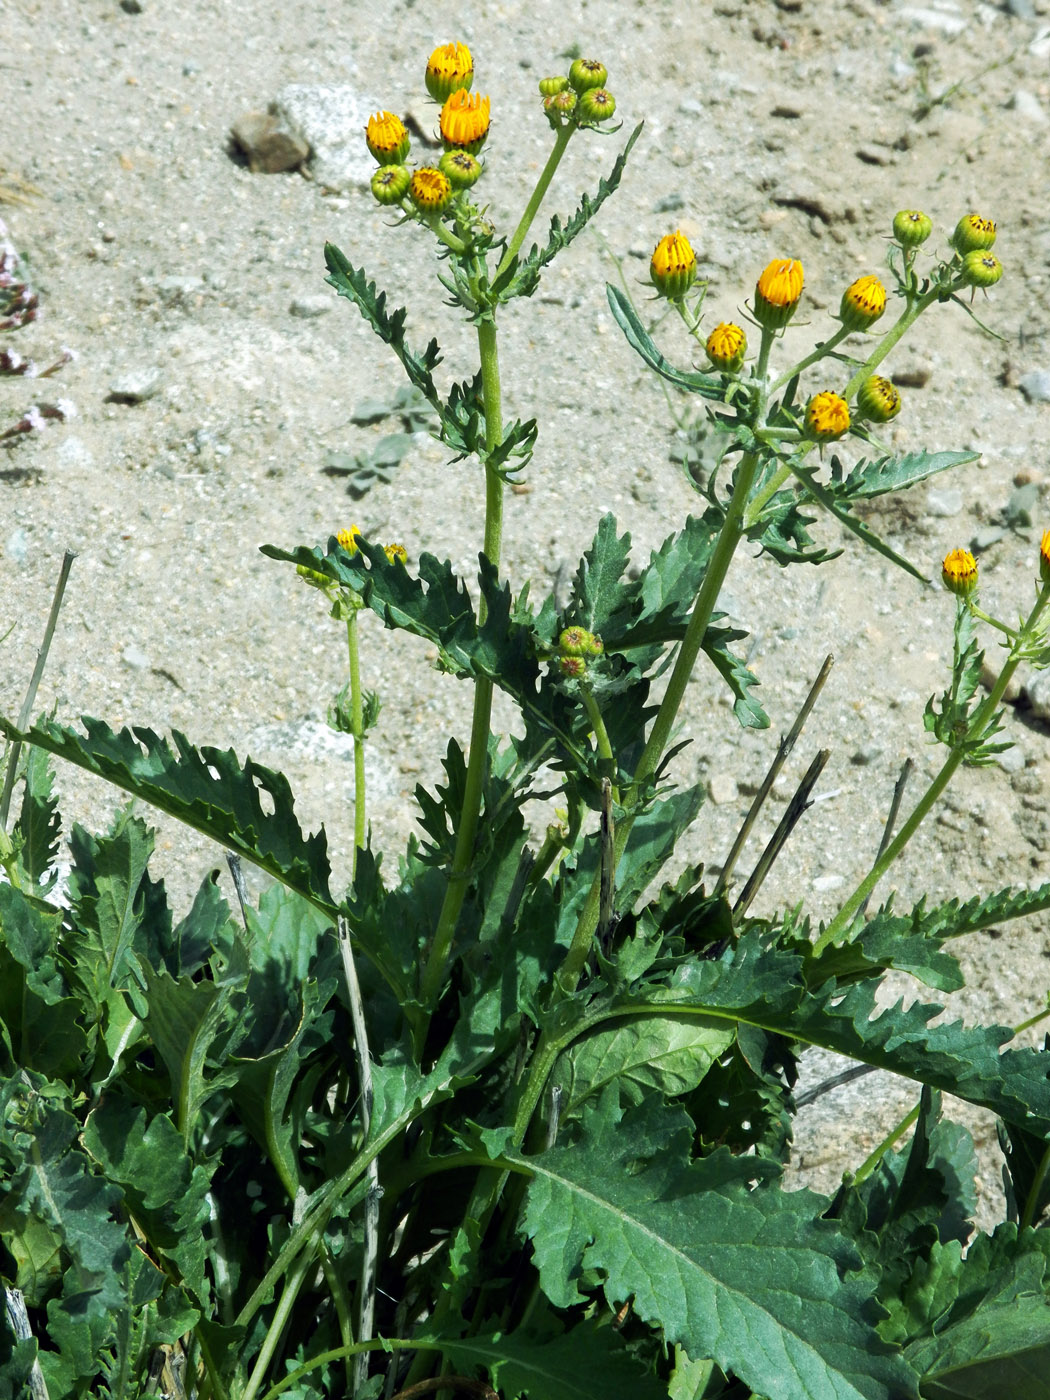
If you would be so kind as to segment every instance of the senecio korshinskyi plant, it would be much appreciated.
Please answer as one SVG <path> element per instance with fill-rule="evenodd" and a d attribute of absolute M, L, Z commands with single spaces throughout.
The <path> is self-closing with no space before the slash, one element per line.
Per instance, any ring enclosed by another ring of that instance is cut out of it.
<path fill-rule="evenodd" d="M 473 96 L 473 55 L 460 41 L 435 47 L 421 76 L 446 153 L 413 163 L 405 122 L 384 109 L 362 135 L 377 164 L 367 207 L 387 236 L 433 242 L 441 300 L 473 327 L 478 352 L 460 370 L 334 245 L 324 249 L 330 283 L 384 342 L 370 371 L 379 381 L 396 360 L 431 413 L 466 529 L 477 524 L 477 573 L 352 524 L 316 546 L 264 547 L 310 587 L 288 591 L 308 634 L 319 594 L 346 637 L 346 680 L 327 713 L 353 749 L 352 802 L 333 799 L 326 830 L 304 833 L 283 774 L 179 735 L 41 720 L 0 721 L 10 746 L 0 797 L 0 1264 L 9 1329 L 0 1348 L 2 1394 L 117 1400 L 163 1391 L 193 1400 L 415 1400 L 451 1392 L 481 1400 L 999 1400 L 1043 1397 L 1050 1342 L 1050 1052 L 1020 1039 L 1048 1016 L 1044 988 L 1034 988 L 1013 1029 L 942 1018 L 937 998 L 966 982 L 952 941 L 1050 908 L 1050 884 L 958 899 L 893 900 L 885 881 L 961 765 L 990 764 L 1003 748 L 1001 701 L 1018 668 L 1049 663 L 1050 529 L 1032 558 L 1036 599 L 1015 624 L 982 609 L 974 554 L 951 547 L 941 567 L 952 600 L 929 588 L 931 564 L 881 537 L 868 503 L 976 459 L 973 451 L 899 451 L 877 435 L 910 431 L 893 378 L 892 352 L 923 314 L 963 316 L 1000 269 L 983 215 L 966 215 L 950 237 L 917 209 L 895 215 L 885 268 L 811 277 L 831 312 L 792 319 L 805 292 L 802 260 L 781 250 L 736 293 L 708 287 L 685 232 L 654 230 L 648 279 L 605 288 L 622 353 L 601 348 L 602 376 L 630 374 L 633 356 L 705 412 L 711 460 L 690 480 L 698 505 L 646 559 L 607 515 L 565 587 L 513 575 L 502 560 L 504 497 L 531 470 L 537 420 L 505 418 L 499 344 L 509 303 L 524 304 L 618 186 L 639 129 L 570 216 L 533 230 L 569 143 L 610 139 L 616 103 L 604 62 L 583 56 L 539 80 L 533 116 L 551 151 L 511 228 L 497 217 L 524 176 L 505 83 Z M 835 853 L 847 891 L 824 922 L 807 915 L 798 862 L 774 863 L 834 755 L 818 749 L 764 851 L 749 844 L 765 799 L 819 701 L 828 617 L 796 619 L 817 676 L 794 723 L 768 660 L 760 692 L 744 631 L 720 609 L 732 569 L 823 565 L 848 540 L 904 571 L 943 617 L 951 670 L 906 746 L 939 745 L 940 764 L 914 797 L 893 773 L 870 770 L 864 788 L 886 819 L 842 833 Z M 365 746 L 381 721 L 380 695 L 368 690 L 367 617 L 419 640 L 411 660 L 433 662 L 420 691 L 461 684 L 473 701 L 469 736 L 448 737 L 441 778 L 415 788 L 416 831 L 396 860 L 371 847 Z M 787 1188 L 799 1062 L 815 1046 L 915 1085 L 915 1104 L 878 1144 L 867 1143 L 833 1195 Z M 212 871 L 177 917 L 148 865 L 154 837 L 136 811 L 96 838 L 74 824 L 64 848 L 49 754 L 65 758 L 221 843 L 231 855 L 233 909 Z M 688 858 L 681 844 L 706 798 L 680 746 L 714 752 L 723 719 L 765 744 L 770 718 L 787 733 L 728 853 L 697 823 Z M 941 1117 L 944 1093 L 996 1116 L 1006 1197 L 994 1232 L 975 1230 L 977 1156 L 968 1130 Z M 599 354 L 579 325 L 599 312 L 582 284 L 572 351 L 574 380 L 586 386 Z M 708 667 L 733 707 L 684 703 L 697 667 Z M 628 414 L 614 425 L 619 454 L 654 462 L 655 426 L 632 441 Z M 985 691 L 979 635 L 987 628 L 1004 650 Z M 244 860 L 274 881 L 256 900 L 240 875 Z M 554 455 L 570 469 L 590 449 L 572 438 Z M 548 301 L 534 308 L 550 340 L 562 313 Z M 410 111 L 419 94 L 388 94 L 390 107 Z"/>

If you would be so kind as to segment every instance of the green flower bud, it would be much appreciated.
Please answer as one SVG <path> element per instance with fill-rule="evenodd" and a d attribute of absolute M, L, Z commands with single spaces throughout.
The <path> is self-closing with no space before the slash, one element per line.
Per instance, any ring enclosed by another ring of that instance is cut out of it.
<path fill-rule="evenodd" d="M 1002 264 L 995 255 L 987 251 L 976 249 L 967 253 L 962 260 L 961 276 L 965 285 L 976 287 L 989 287 L 998 282 L 1003 274 Z"/>
<path fill-rule="evenodd" d="M 577 108 L 578 119 L 583 124 L 596 124 L 611 118 L 616 110 L 616 103 L 612 94 L 606 88 L 590 88 L 580 96 Z"/>
<path fill-rule="evenodd" d="M 560 672 L 564 677 L 571 679 L 578 679 L 583 677 L 587 670 L 587 662 L 583 657 L 570 655 L 557 657 L 557 665 Z"/>
<path fill-rule="evenodd" d="M 974 251 L 982 251 L 992 248 L 996 238 L 996 226 L 993 221 L 972 213 L 960 220 L 951 238 L 952 247 L 962 256 Z"/>
<path fill-rule="evenodd" d="M 915 210 L 902 210 L 895 215 L 892 226 L 895 239 L 903 248 L 914 248 L 926 241 L 932 231 L 932 222 L 925 213 Z"/>
<path fill-rule="evenodd" d="M 452 150 L 445 153 L 439 161 L 438 168 L 448 179 L 454 189 L 467 189 L 475 184 L 483 172 L 483 167 L 475 156 L 464 150 Z"/>
<path fill-rule="evenodd" d="M 604 65 L 597 60 L 580 58 L 575 60 L 569 69 L 568 82 L 578 94 L 582 94 L 589 90 L 603 87 L 607 79 L 607 71 Z"/>
<path fill-rule="evenodd" d="M 565 90 L 569 85 L 569 79 L 564 76 L 550 76 L 539 80 L 539 93 L 545 97 L 553 96 Z"/>
<path fill-rule="evenodd" d="M 563 123 L 565 118 L 571 117 L 575 110 L 578 100 L 576 92 L 568 86 L 544 98 L 544 111 L 553 127 L 560 127 Z"/>
<path fill-rule="evenodd" d="M 856 406 L 859 417 L 878 423 L 888 422 L 897 416 L 902 406 L 901 396 L 898 389 L 887 378 L 872 375 L 861 384 L 856 397 Z"/>
<path fill-rule="evenodd" d="M 411 181 L 411 174 L 405 166 L 398 164 L 381 166 L 371 178 L 371 190 L 375 199 L 382 205 L 390 205 L 399 204 L 408 192 Z"/>
<path fill-rule="evenodd" d="M 571 626 L 561 632 L 558 642 L 559 649 L 564 657 L 596 657 L 603 654 L 604 646 L 601 637 L 578 626 Z"/>

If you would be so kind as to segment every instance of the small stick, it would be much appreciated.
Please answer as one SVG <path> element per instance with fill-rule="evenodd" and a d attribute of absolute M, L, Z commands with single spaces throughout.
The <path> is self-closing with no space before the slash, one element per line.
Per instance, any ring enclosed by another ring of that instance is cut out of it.
<path fill-rule="evenodd" d="M 895 786 L 881 841 L 876 858 L 876 862 L 882 857 L 890 841 L 899 812 L 905 788 L 914 766 L 913 761 L 910 757 L 905 760 Z M 871 890 L 858 909 L 858 916 L 864 916 L 873 892 Z"/>
<path fill-rule="evenodd" d="M 795 1098 L 796 1108 L 801 1108 L 816 1100 L 824 1094 L 874 1072 L 879 1067 L 871 1064 L 860 1064 L 851 1067 L 798 1094 Z"/>
<path fill-rule="evenodd" d="M 777 752 L 741 826 L 714 889 L 716 895 L 725 889 L 746 840 L 773 785 L 805 724 L 834 664 L 834 656 L 829 652 L 787 736 L 781 739 Z"/>
<path fill-rule="evenodd" d="M 18 721 L 18 727 L 23 733 L 28 724 L 44 669 L 60 611 L 69 574 L 76 554 L 68 549 L 64 554 L 48 619 L 34 669 Z M 6 828 L 21 745 L 21 741 L 13 741 L 9 752 L 2 794 L 0 794 L 0 828 Z"/>
<path fill-rule="evenodd" d="M 239 856 L 232 852 L 226 852 L 226 858 L 235 889 L 240 908 L 242 919 L 246 932 L 248 927 L 247 914 L 248 897 Z"/>
<path fill-rule="evenodd" d="M 12 1333 L 19 1340 L 28 1340 L 33 1336 L 26 1309 L 23 1294 L 20 1290 L 0 1284 L 5 1296 L 5 1310 Z M 38 1359 L 33 1359 L 28 1380 L 30 1394 L 33 1400 L 49 1400 L 49 1393 Z"/>
<path fill-rule="evenodd" d="M 391 1400 L 413 1400 L 428 1393 L 444 1389 L 459 1390 L 480 1400 L 499 1400 L 498 1392 L 485 1381 L 454 1375 L 442 1375 L 421 1380 L 407 1387 L 397 1393 Z"/>
<path fill-rule="evenodd" d="M 814 759 L 790 801 L 782 819 L 766 846 L 733 909 L 733 915 L 742 915 L 758 891 L 776 858 L 798 821 L 810 805 L 809 795 L 830 756 L 830 750 L 821 750 Z"/>
<path fill-rule="evenodd" d="M 597 931 L 598 946 L 604 953 L 614 918 L 613 904 L 615 889 L 615 825 L 612 810 L 612 788 L 609 778 L 603 778 L 601 786 L 601 874 L 599 916 Z"/>
<path fill-rule="evenodd" d="M 555 1145 L 560 1123 L 560 1118 L 562 1094 L 562 1087 L 556 1084 L 551 1086 L 550 1093 L 550 1110 L 546 1136 L 545 1148 L 549 1150 Z"/>
<path fill-rule="evenodd" d="M 337 927 L 339 946 L 347 987 L 361 1090 L 361 1112 L 364 1136 L 367 1141 L 370 1128 L 374 1098 L 370 1056 L 362 997 L 346 920 L 340 915 Z M 369 1190 L 365 1200 L 364 1245 L 361 1275 L 361 1293 L 359 1307 L 358 1342 L 372 1341 L 373 1337 L 377 1276 L 379 1211 L 379 1202 L 382 1195 L 377 1161 L 374 1157 L 367 1167 Z M 359 1393 L 367 1377 L 368 1352 L 360 1352 L 354 1358 L 354 1394 Z"/>

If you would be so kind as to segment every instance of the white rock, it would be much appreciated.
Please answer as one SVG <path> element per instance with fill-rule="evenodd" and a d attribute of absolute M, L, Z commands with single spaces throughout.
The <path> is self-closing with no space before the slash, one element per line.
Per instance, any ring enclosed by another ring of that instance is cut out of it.
<path fill-rule="evenodd" d="M 1029 680 L 1025 688 L 1028 701 L 1033 715 L 1040 720 L 1050 721 L 1050 670 L 1044 670 L 1035 673 Z"/>
<path fill-rule="evenodd" d="M 332 190 L 341 191 L 368 186 L 377 165 L 365 146 L 364 133 L 369 116 L 381 108 L 381 104 L 363 96 L 352 86 L 345 84 L 290 84 L 281 89 L 272 105 L 274 114 L 285 121 L 290 129 L 298 133 L 311 149 L 310 168 L 317 182 Z"/>

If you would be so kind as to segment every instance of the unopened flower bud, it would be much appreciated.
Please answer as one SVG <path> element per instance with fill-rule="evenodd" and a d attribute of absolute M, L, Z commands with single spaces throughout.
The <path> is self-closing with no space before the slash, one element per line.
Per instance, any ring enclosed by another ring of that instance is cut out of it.
<path fill-rule="evenodd" d="M 805 416 L 805 427 L 808 436 L 818 442 L 829 442 L 842 437 L 850 428 L 850 415 L 848 405 L 841 396 L 831 391 L 823 391 L 812 397 L 807 406 Z"/>
<path fill-rule="evenodd" d="M 369 151 L 381 166 L 402 164 L 409 153 L 410 143 L 408 132 L 400 118 L 390 112 L 382 111 L 369 118 L 366 127 L 366 143 Z"/>
<path fill-rule="evenodd" d="M 582 678 L 587 672 L 587 661 L 582 656 L 564 655 L 557 658 L 557 665 L 560 672 L 565 678 L 576 679 Z"/>
<path fill-rule="evenodd" d="M 902 210 L 895 215 L 892 226 L 893 234 L 898 243 L 905 248 L 914 248 L 925 242 L 932 232 L 932 222 L 926 214 L 917 210 Z"/>
<path fill-rule="evenodd" d="M 463 149 L 475 155 L 480 150 L 488 134 L 490 123 L 490 100 L 488 96 L 473 95 L 462 89 L 451 94 L 442 107 L 439 122 L 442 139 L 447 149 Z"/>
<path fill-rule="evenodd" d="M 611 118 L 616 110 L 615 97 L 605 88 L 589 88 L 580 95 L 577 110 L 579 122 L 586 124 L 596 124 Z"/>
<path fill-rule="evenodd" d="M 411 174 L 406 166 L 399 164 L 381 166 L 371 178 L 371 190 L 375 199 L 382 205 L 398 205 L 408 192 L 411 181 Z"/>
<path fill-rule="evenodd" d="M 605 66 L 597 60 L 579 58 L 572 63 L 569 70 L 568 79 L 569 84 L 581 95 L 588 90 L 604 87 L 607 79 L 607 71 Z"/>
<path fill-rule="evenodd" d="M 952 246 L 959 254 L 964 256 L 973 251 L 982 251 L 992 248 L 996 238 L 996 227 L 995 222 L 975 214 L 970 214 L 959 221 L 951 239 Z"/>
<path fill-rule="evenodd" d="M 973 593 L 978 584 L 978 568 L 973 555 L 968 549 L 956 548 L 945 557 L 942 564 L 942 582 L 947 590 L 960 597 L 966 597 Z"/>
<path fill-rule="evenodd" d="M 856 279 L 844 292 L 840 307 L 840 319 L 844 327 L 851 332 L 867 331 L 882 316 L 886 306 L 886 290 L 879 278 L 869 274 Z"/>
<path fill-rule="evenodd" d="M 650 269 L 651 279 L 659 294 L 674 302 L 683 298 L 696 279 L 697 271 L 696 256 L 687 238 L 677 229 L 660 240 L 651 258 Z"/>
<path fill-rule="evenodd" d="M 407 551 L 404 545 L 399 543 L 392 543 L 384 546 L 384 553 L 388 561 L 392 564 L 398 562 L 403 565 L 407 563 Z"/>
<path fill-rule="evenodd" d="M 450 43 L 436 48 L 429 58 L 425 75 L 425 83 L 429 94 L 436 101 L 444 103 L 452 93 L 470 88 L 473 80 L 473 62 L 469 49 L 461 43 Z"/>
<path fill-rule="evenodd" d="M 337 544 L 351 557 L 358 552 L 357 540 L 361 535 L 361 530 L 356 524 L 352 524 L 346 529 L 340 530 L 336 536 Z"/>
<path fill-rule="evenodd" d="M 1050 584 L 1050 530 L 1046 530 L 1042 537 L 1040 549 L 1040 578 L 1043 584 Z"/>
<path fill-rule="evenodd" d="M 325 575 L 304 565 L 296 565 L 296 574 L 309 586 L 322 590 L 327 590 L 332 584 L 332 580 Z"/>
<path fill-rule="evenodd" d="M 539 91 L 542 96 L 547 97 L 553 96 L 565 90 L 569 85 L 569 79 L 563 75 L 545 77 L 539 81 Z"/>
<path fill-rule="evenodd" d="M 760 276 L 756 286 L 754 312 L 756 318 L 763 327 L 774 330 L 785 326 L 795 311 L 803 291 L 804 277 L 802 264 L 797 259 L 776 259 L 768 264 Z"/>
<path fill-rule="evenodd" d="M 713 365 L 722 371 L 733 373 L 738 372 L 743 363 L 747 348 L 746 334 L 741 327 L 733 323 L 721 323 L 710 333 L 705 346 L 707 354 Z"/>
<path fill-rule="evenodd" d="M 466 189 L 474 185 L 483 173 L 483 167 L 476 157 L 465 150 L 456 149 L 445 153 L 439 161 L 438 168 L 449 180 L 454 189 Z"/>
<path fill-rule="evenodd" d="M 578 626 L 572 626 L 563 630 L 559 636 L 558 645 L 563 657 L 597 657 L 604 653 L 604 645 L 600 636 Z"/>
<path fill-rule="evenodd" d="M 858 416 L 876 423 L 883 423 L 895 418 L 900 411 L 902 402 L 900 392 L 891 381 L 883 377 L 873 375 L 863 382 L 857 392 L 856 405 Z"/>
<path fill-rule="evenodd" d="M 576 92 L 568 86 L 544 98 L 544 110 L 553 127 L 559 127 L 565 118 L 570 116 L 574 113 L 578 100 Z"/>
<path fill-rule="evenodd" d="M 1002 264 L 994 254 L 979 249 L 975 249 L 965 254 L 962 260 L 961 276 L 965 285 L 976 287 L 990 287 L 999 281 L 1003 274 Z"/>
<path fill-rule="evenodd" d="M 422 167 L 412 175 L 410 183 L 410 195 L 417 208 L 424 213 L 432 213 L 439 212 L 447 206 L 452 196 L 452 186 L 447 176 L 441 170 L 430 167 Z"/>

